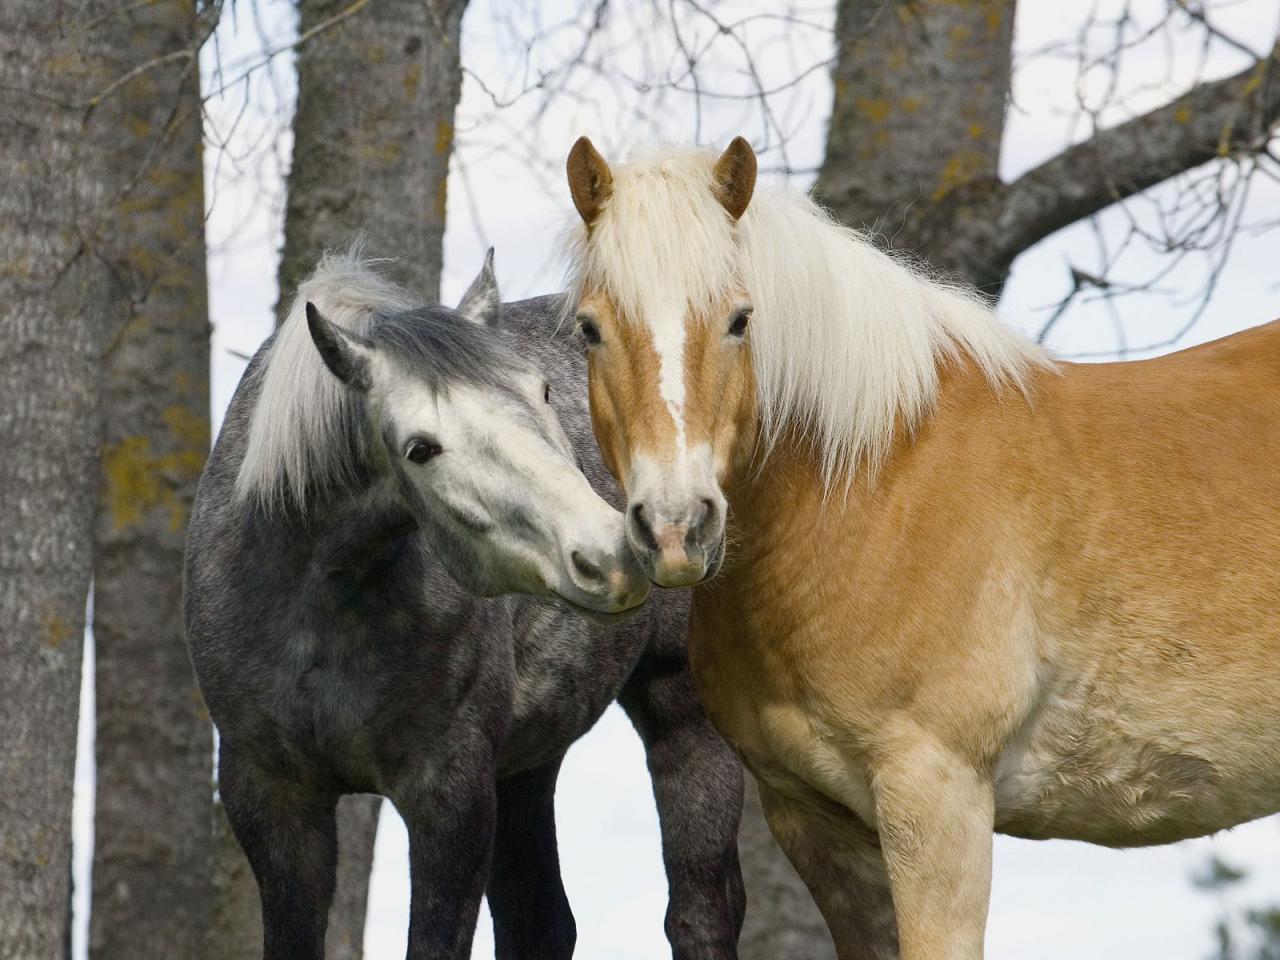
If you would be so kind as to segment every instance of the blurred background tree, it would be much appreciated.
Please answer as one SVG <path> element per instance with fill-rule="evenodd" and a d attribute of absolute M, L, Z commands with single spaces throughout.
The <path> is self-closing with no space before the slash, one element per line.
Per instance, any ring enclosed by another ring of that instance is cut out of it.
<path fill-rule="evenodd" d="M 1231 904 L 1228 899 L 1229 893 L 1246 879 L 1246 871 L 1232 865 L 1215 855 L 1210 857 L 1192 877 L 1192 883 L 1198 890 L 1219 899 L 1221 915 L 1215 926 L 1216 952 L 1207 960 L 1280 960 L 1280 905 L 1264 905 L 1240 906 Z"/>
<path fill-rule="evenodd" d="M 96 28 L 109 33 L 118 59 L 117 73 L 99 93 L 92 121 L 118 133 L 103 152 L 118 186 L 98 231 L 96 255 L 110 268 L 124 312 L 105 347 L 101 371 L 101 455 L 94 558 L 95 721 L 96 792 L 89 955 L 97 960 L 131 960 L 141 955 L 196 960 L 208 911 L 212 734 L 183 644 L 182 579 L 184 540 L 195 489 L 209 446 L 209 343 L 199 50 L 217 25 L 218 8 L 192 0 L 157 0 L 104 9 Z"/>

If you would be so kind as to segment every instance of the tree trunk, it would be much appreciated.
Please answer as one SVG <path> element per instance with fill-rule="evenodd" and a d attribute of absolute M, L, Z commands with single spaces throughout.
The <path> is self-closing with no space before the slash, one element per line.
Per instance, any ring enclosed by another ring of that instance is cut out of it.
<path fill-rule="evenodd" d="M 382 0 L 353 8 L 343 0 L 300 0 L 300 31 L 307 37 L 298 54 L 298 98 L 282 260 L 279 275 L 280 301 L 285 304 L 325 250 L 343 250 L 363 236 L 367 256 L 398 258 L 387 267 L 393 276 L 427 301 L 437 299 L 441 267 L 448 167 L 461 82 L 458 41 L 465 0 Z M 339 859 L 338 887 L 327 933 L 327 956 L 341 960 L 358 960 L 362 953 L 368 884 L 380 799 L 372 797 L 345 797 L 338 807 Z M 215 878 L 233 878 L 218 894 L 218 925 L 261 925 L 257 902 L 237 887 L 248 879 L 238 848 L 220 846 Z M 242 960 L 256 960 L 260 954 L 234 954 L 224 949 L 217 956 Z"/>
<path fill-rule="evenodd" d="M 1011 70 L 1015 0 L 840 0 L 836 24 L 837 60 L 833 73 L 834 97 L 826 154 L 814 193 L 843 223 L 875 230 L 894 246 L 921 255 L 936 266 L 960 273 L 988 292 L 998 293 L 1004 270 L 991 271 L 989 253 L 981 243 L 960 243 L 950 228 L 957 196 L 969 196 L 983 184 L 998 186 L 998 167 Z"/>
<path fill-rule="evenodd" d="M 280 300 L 284 304 L 326 249 L 342 249 L 363 235 L 368 256 L 397 258 L 390 270 L 397 280 L 427 300 L 438 296 L 446 205 L 447 177 L 461 77 L 459 57 L 460 24 L 466 0 L 379 0 L 305 43 L 298 55 L 298 102 L 294 125 L 293 161 L 289 176 L 285 243 L 279 275 Z M 322 26 L 346 5 L 334 0 L 300 0 L 302 33 Z"/>
<path fill-rule="evenodd" d="M 212 736 L 183 643 L 181 603 L 183 548 L 190 506 L 209 445 L 209 357 L 199 83 L 194 55 L 206 26 L 197 20 L 195 0 L 156 0 L 146 5 L 123 5 L 99 26 L 131 66 L 177 56 L 123 84 L 97 108 L 98 118 L 123 134 L 108 156 L 118 182 L 125 185 L 102 239 L 131 311 L 115 334 L 104 359 L 102 484 L 96 526 L 94 634 L 96 643 L 97 771 L 90 955 L 95 960 L 149 956 L 195 960 L 207 915 Z"/>
<path fill-rule="evenodd" d="M 6 0 L 0 7 L 0 330 L 0 530 L 0 826 L 0 959 L 58 958 L 66 953 L 70 918 L 71 811 L 85 605 L 92 564 L 92 522 L 97 482 L 99 363 L 105 331 L 118 320 L 112 309 L 119 295 L 94 243 L 95 215 L 114 189 L 106 157 L 120 134 L 85 112 L 84 102 L 116 76 L 119 54 L 92 24 L 108 5 L 98 2 L 51 5 L 45 0 Z"/>

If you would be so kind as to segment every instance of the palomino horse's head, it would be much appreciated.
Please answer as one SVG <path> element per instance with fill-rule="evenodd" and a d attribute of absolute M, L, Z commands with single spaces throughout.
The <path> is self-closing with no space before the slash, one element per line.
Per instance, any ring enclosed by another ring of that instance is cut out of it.
<path fill-rule="evenodd" d="M 720 158 L 696 155 L 682 159 L 685 169 L 665 171 L 660 165 L 635 173 L 622 168 L 617 177 L 585 137 L 570 152 L 567 169 L 573 200 L 587 227 L 578 272 L 578 325 L 587 344 L 591 409 L 595 432 L 606 461 L 627 492 L 626 534 L 647 575 L 660 586 L 688 586 L 715 575 L 724 552 L 726 500 L 721 487 L 751 444 L 756 416 L 755 384 L 748 332 L 752 306 L 741 278 L 735 250 L 736 224 L 746 211 L 755 186 L 756 159 L 747 141 L 737 137 Z M 708 256 L 683 256 L 691 247 Z"/>
<path fill-rule="evenodd" d="M 380 317 L 361 335 L 329 321 L 312 302 L 305 305 L 310 336 L 330 372 L 362 399 L 371 461 L 390 473 L 391 482 L 450 574 L 474 594 L 520 593 L 555 596 L 593 620 L 632 610 L 644 600 L 650 587 L 626 542 L 622 517 L 595 492 L 576 464 L 575 454 L 551 403 L 551 389 L 543 373 L 502 336 L 499 297 L 490 257 L 456 311 L 439 305 Z"/>

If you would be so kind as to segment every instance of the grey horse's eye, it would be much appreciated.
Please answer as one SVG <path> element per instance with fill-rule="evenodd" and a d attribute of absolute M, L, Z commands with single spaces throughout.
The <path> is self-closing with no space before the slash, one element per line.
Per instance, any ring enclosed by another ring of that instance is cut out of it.
<path fill-rule="evenodd" d="M 543 393 L 545 403 L 549 404 L 551 400 L 551 387 L 549 383 L 545 383 Z"/>
<path fill-rule="evenodd" d="M 414 438 L 407 443 L 404 455 L 406 459 L 416 464 L 421 464 L 425 463 L 441 453 L 443 449 L 437 442 L 423 438 Z"/>

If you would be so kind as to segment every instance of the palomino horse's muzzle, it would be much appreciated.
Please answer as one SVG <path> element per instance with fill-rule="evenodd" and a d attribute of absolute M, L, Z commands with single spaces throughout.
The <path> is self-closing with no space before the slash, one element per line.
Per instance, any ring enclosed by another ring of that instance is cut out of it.
<path fill-rule="evenodd" d="M 704 497 L 694 502 L 691 509 L 681 515 L 673 515 L 643 502 L 632 503 L 627 510 L 627 537 L 645 574 L 656 584 L 663 587 L 691 586 L 715 574 L 723 551 L 723 511 L 714 498 Z"/>

